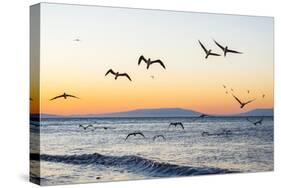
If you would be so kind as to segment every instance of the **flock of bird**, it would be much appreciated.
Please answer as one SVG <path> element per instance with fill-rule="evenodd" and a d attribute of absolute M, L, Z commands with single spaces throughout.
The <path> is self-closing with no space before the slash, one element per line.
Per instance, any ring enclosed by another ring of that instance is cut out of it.
<path fill-rule="evenodd" d="M 146 64 L 146 68 L 149 69 L 153 64 L 157 64 L 161 66 L 162 68 L 166 69 L 166 67 L 164 63 L 159 59 L 153 60 L 150 59 L 152 58 L 145 58 L 142 54 L 138 59 L 137 65 L 141 65 L 141 63 L 145 63 Z M 126 78 L 130 81 L 132 81 L 131 77 L 128 73 L 115 71 L 113 69 L 109 69 L 105 74 L 106 78 L 109 74 L 113 75 L 115 80 L 116 80 L 121 77 L 125 77 Z M 228 46 L 224 46 L 218 43 L 217 41 L 213 40 L 214 42 L 223 52 L 224 57 L 226 57 L 227 53 L 243 54 L 241 52 L 234 50 L 228 48 Z M 221 56 L 221 54 L 212 52 L 212 49 L 208 49 L 202 44 L 200 40 L 198 40 L 199 43 L 201 47 L 205 53 L 205 59 L 206 59 L 210 56 Z M 229 130 L 227 130 L 223 129 L 222 132 L 216 133 L 210 133 L 205 131 L 200 135 L 205 136 L 218 136 L 225 135 L 227 136 L 233 133 Z M 248 104 L 256 100 L 257 99 L 252 99 L 247 101 L 243 101 L 233 94 L 234 91 L 231 87 L 230 90 L 232 93 L 233 98 L 239 103 L 241 109 L 243 108 Z M 93 131 L 99 129 L 107 130 L 108 129 L 115 129 L 111 127 L 95 127 L 92 125 L 83 125 L 81 124 L 78 126 L 84 130 L 91 128 Z M 54 97 L 49 100 L 52 101 L 61 98 L 65 99 L 69 98 L 73 98 L 80 99 L 77 96 L 65 93 L 62 94 Z M 135 131 L 137 132 L 132 132 L 128 134 L 125 138 L 125 142 L 128 139 L 132 136 L 138 136 L 138 135 L 144 138 L 146 138 L 144 134 L 139 131 Z M 172 127 L 176 127 L 179 126 L 180 128 L 184 130 L 184 126 L 182 122 L 171 122 L 168 127 L 168 129 Z M 263 120 L 263 116 L 260 120 L 254 121 L 253 121 L 248 118 L 247 117 L 247 121 L 248 121 L 255 125 L 262 124 Z M 166 138 L 163 134 L 160 134 L 153 136 L 152 139 L 154 141 L 159 138 L 166 140 Z M 195 121 L 201 118 L 209 117 L 211 115 L 204 114 L 202 114 L 197 117 L 196 117 L 192 120 Z M 226 94 L 228 94 L 227 85 L 222 85 L 224 86 L 222 87 L 226 89 Z M 82 41 L 78 38 L 72 40 L 76 42 L 80 42 Z M 153 79 L 155 78 L 153 75 L 149 76 Z M 250 90 L 247 90 L 248 95 L 250 92 Z M 263 93 L 262 98 L 266 97 Z M 34 99 L 30 98 L 30 102 Z"/>
<path fill-rule="evenodd" d="M 111 127 L 102 127 L 96 126 L 95 128 L 92 124 L 86 125 L 79 124 L 79 128 L 83 128 L 81 129 L 86 130 L 90 128 L 93 130 L 91 131 L 93 131 L 97 129 L 105 129 L 103 130 L 111 129 L 115 129 Z M 125 138 L 125 142 L 129 137 L 134 136 L 141 136 L 141 137 L 146 139 L 147 137 L 140 131 L 136 131 L 128 134 L 127 135 Z M 171 122 L 168 127 L 169 130 L 171 126 L 172 127 L 175 127 L 180 126 L 184 131 L 184 126 L 182 122 Z M 166 140 L 166 137 L 162 134 L 158 134 L 152 137 L 153 142 L 154 141 L 159 138 L 163 138 L 161 139 Z M 199 120 L 197 119 L 207 117 L 209 116 L 205 114 L 201 114 L 192 121 L 194 121 Z"/>
<path fill-rule="evenodd" d="M 231 130 L 225 129 L 223 129 L 219 132 L 210 133 L 204 130 L 201 134 L 202 137 L 211 136 L 227 136 L 227 137 L 233 134 Z M 139 131 L 134 131 L 136 132 L 132 132 L 128 133 L 124 140 L 127 141 L 130 137 L 135 136 L 133 137 L 139 136 L 145 139 L 147 139 L 147 138 L 143 132 Z M 88 125 L 81 125 L 80 123 L 79 128 L 83 128 L 85 130 L 89 129 L 87 128 L 92 128 L 93 131 L 97 129 L 102 129 L 106 130 L 111 129 L 115 129 L 112 127 L 103 127 L 105 126 L 99 127 L 94 127 L 92 124 Z M 180 127 L 183 131 L 185 129 L 183 123 L 181 122 L 171 122 L 168 127 L 169 130 L 171 127 L 175 127 L 180 126 Z M 247 117 L 246 120 L 256 126 L 258 125 L 262 125 L 264 118 L 265 117 L 261 117 L 261 119 L 255 121 L 251 120 Z M 164 134 L 158 134 L 154 136 L 153 135 L 152 140 L 155 141 L 160 138 L 164 141 L 166 141 L 166 136 L 165 138 Z M 197 117 L 194 118 L 191 122 L 197 121 L 197 120 L 202 118 L 211 117 L 210 115 L 202 114 Z"/>
<path fill-rule="evenodd" d="M 232 92 L 231 94 L 235 100 L 239 103 L 241 109 L 248 104 L 256 100 L 256 98 L 248 100 L 244 102 L 236 96 L 234 95 L 234 91 L 231 87 L 230 90 Z M 226 85 L 222 85 L 224 89 L 226 89 L 225 93 L 228 94 L 227 86 Z M 265 94 L 262 94 L 262 98 L 265 98 Z M 250 94 L 250 90 L 247 90 L 247 93 Z"/>
<path fill-rule="evenodd" d="M 218 47 L 223 51 L 224 56 L 225 58 L 227 53 L 232 53 L 241 54 L 243 53 L 238 51 L 232 50 L 231 50 L 227 47 L 229 46 L 225 46 L 225 47 L 219 44 L 217 41 L 213 40 Z M 210 55 L 213 56 L 221 56 L 221 55 L 217 53 L 213 53 L 211 49 L 207 50 L 205 46 L 202 44 L 200 40 L 198 40 L 198 41 L 200 45 L 204 51 L 206 55 L 205 58 L 206 60 Z"/>
<path fill-rule="evenodd" d="M 166 67 L 164 63 L 159 59 L 155 60 L 152 61 L 150 58 L 146 59 L 142 54 L 139 58 L 138 63 L 139 66 L 141 63 L 142 62 L 146 63 L 147 70 L 153 64 L 158 64 L 164 68 L 165 70 L 166 68 Z M 132 81 L 132 80 L 128 73 L 123 73 L 117 72 L 111 69 L 110 69 L 106 72 L 105 76 L 109 75 L 110 74 L 114 75 L 114 79 L 116 80 L 120 77 L 125 77 L 129 80 Z M 68 98 L 74 98 L 78 99 L 80 98 L 74 95 L 68 94 L 64 92 L 63 94 L 56 96 L 50 99 L 50 101 L 55 100 L 61 98 L 67 99 Z M 80 41 L 80 39 L 74 39 L 74 41 Z M 155 78 L 153 75 L 149 76 L 153 79 Z M 31 101 L 34 99 L 30 98 L 30 102 Z"/>
<path fill-rule="evenodd" d="M 165 70 L 166 68 L 166 67 L 164 63 L 159 59 L 155 60 L 151 60 L 150 58 L 146 59 L 142 54 L 139 58 L 138 63 L 139 66 L 142 62 L 146 63 L 146 68 L 149 69 L 149 67 L 153 64 L 157 64 L 161 65 Z M 116 72 L 111 69 L 110 69 L 106 72 L 105 76 L 107 76 L 109 73 L 115 76 L 114 78 L 116 81 L 118 77 L 123 77 L 121 76 L 125 77 L 131 81 L 132 81 L 132 80 L 128 73 L 122 73 Z M 152 74 L 151 78 L 154 79 L 154 77 Z"/>

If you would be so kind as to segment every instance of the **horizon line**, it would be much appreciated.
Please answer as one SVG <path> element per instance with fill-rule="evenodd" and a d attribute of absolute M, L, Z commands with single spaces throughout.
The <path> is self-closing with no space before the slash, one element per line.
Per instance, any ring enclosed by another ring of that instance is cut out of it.
<path fill-rule="evenodd" d="M 250 109 L 244 112 L 220 114 L 213 113 L 215 114 L 208 113 L 204 113 L 194 110 L 186 108 L 174 107 L 171 108 L 138 108 L 130 110 L 118 111 L 112 112 L 98 113 L 94 113 L 76 114 L 68 114 L 70 115 L 64 114 L 60 114 L 44 113 L 30 113 L 30 115 L 44 115 L 55 116 L 66 117 L 70 117 L 89 116 L 95 116 L 102 117 L 102 115 L 109 117 L 108 115 L 113 114 L 122 113 L 126 113 L 139 110 L 170 110 L 174 109 L 190 111 L 194 113 L 202 114 L 206 114 L 214 116 L 230 116 L 237 115 L 250 112 L 254 110 L 270 110 L 270 109 L 274 110 L 274 107 L 268 108 L 258 108 Z M 176 117 L 193 117 L 193 115 L 185 116 L 180 115 Z"/>

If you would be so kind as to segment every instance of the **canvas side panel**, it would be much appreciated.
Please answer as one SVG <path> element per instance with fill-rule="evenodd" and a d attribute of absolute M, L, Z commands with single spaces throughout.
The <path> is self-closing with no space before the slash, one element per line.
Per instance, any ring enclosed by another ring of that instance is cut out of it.
<path fill-rule="evenodd" d="M 30 100 L 30 157 L 30 181 L 37 184 L 40 184 L 40 162 L 39 158 L 40 150 L 40 4 L 37 4 L 30 7 Z"/>

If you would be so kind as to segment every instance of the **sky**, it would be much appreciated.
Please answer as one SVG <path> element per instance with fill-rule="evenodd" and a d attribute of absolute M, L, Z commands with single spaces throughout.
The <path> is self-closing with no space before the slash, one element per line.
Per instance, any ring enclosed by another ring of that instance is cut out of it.
<path fill-rule="evenodd" d="M 273 80 L 273 58 L 274 48 L 273 17 L 244 16 L 200 13 L 99 7 L 42 3 L 41 8 L 40 45 L 40 96 L 33 101 L 32 107 L 40 102 L 40 113 L 64 115 L 81 114 L 94 114 L 125 111 L 142 108 L 185 108 L 211 114 L 226 114 L 237 113 L 257 108 L 273 108 Z M 229 54 L 225 57 L 219 57 L 211 56 L 205 60 L 205 54 L 198 42 L 199 39 L 212 52 L 223 54 L 222 50 L 215 45 L 213 39 L 231 49 L 243 52 L 243 54 Z M 138 66 L 138 59 L 140 55 L 153 59 L 161 59 L 166 66 L 166 70 L 154 63 L 147 71 L 145 63 Z M 112 75 L 104 76 L 108 69 L 128 73 L 132 79 L 132 82 L 124 78 L 115 79 Z M 230 88 L 237 97 L 244 101 L 256 98 L 256 100 L 241 110 L 238 104 L 231 95 Z M 48 100 L 65 92 L 77 96 L 81 99 L 59 99 L 52 101 Z M 222 84 L 227 86 L 229 94 L 226 94 Z M 38 86 L 31 86 L 31 98 L 33 90 Z M 74 42 L 76 38 L 80 38 L 81 42 Z M 250 90 L 249 95 L 246 90 Z M 262 98 L 263 93 L 266 97 Z M 152 74 L 155 78 L 151 78 Z"/>

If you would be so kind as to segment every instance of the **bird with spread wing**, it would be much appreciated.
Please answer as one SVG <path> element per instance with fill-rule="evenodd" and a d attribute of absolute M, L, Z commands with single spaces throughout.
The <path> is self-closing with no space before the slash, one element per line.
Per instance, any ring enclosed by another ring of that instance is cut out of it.
<path fill-rule="evenodd" d="M 233 99 L 237 99 L 236 100 L 240 105 L 241 110 L 244 106 L 256 100 L 257 99 L 253 99 L 246 102 L 243 102 L 234 95 L 233 94 L 231 95 L 235 98 Z"/>
<path fill-rule="evenodd" d="M 131 136 L 135 136 L 139 135 L 143 137 L 144 138 L 146 138 L 142 132 L 132 132 L 134 133 L 129 133 L 125 139 L 125 141 Z"/>
<path fill-rule="evenodd" d="M 176 127 L 179 126 L 183 129 L 184 129 L 183 123 L 181 122 L 171 122 L 169 125 L 168 129 L 172 126 Z"/>
<path fill-rule="evenodd" d="M 80 127 L 84 129 L 85 130 L 91 127 L 92 127 L 94 126 L 90 124 L 90 125 L 85 126 L 80 124 L 79 127 L 80 129 Z"/>
<path fill-rule="evenodd" d="M 64 93 L 61 95 L 59 95 L 54 97 L 49 100 L 51 101 L 57 99 L 62 98 L 66 99 L 70 97 L 73 98 L 79 99 L 79 98 L 73 95 L 68 94 Z"/>
<path fill-rule="evenodd" d="M 142 54 L 139 58 L 138 63 L 138 65 L 140 65 L 142 61 L 146 63 L 147 65 L 147 69 L 149 69 L 150 65 L 157 63 L 161 65 L 165 70 L 166 68 L 166 67 L 162 61 L 158 59 L 153 61 L 149 58 L 147 60 Z"/>
<path fill-rule="evenodd" d="M 218 43 L 218 42 L 214 40 L 215 44 L 220 48 L 223 50 L 224 56 L 225 58 L 227 53 L 231 53 L 242 54 L 242 52 L 237 51 L 228 49 L 228 46 L 223 47 L 223 46 Z"/>
<path fill-rule="evenodd" d="M 256 125 L 260 124 L 261 125 L 263 121 L 264 118 L 263 117 L 259 120 L 255 121 L 253 121 L 248 118 L 247 117 L 247 121 L 251 122 L 252 124 Z"/>
<path fill-rule="evenodd" d="M 214 53 L 213 54 L 211 49 L 207 50 L 204 45 L 199 41 L 201 40 L 198 40 L 199 43 L 202 48 L 206 54 L 205 59 L 206 59 L 210 56 L 208 55 L 216 56 L 220 56 L 220 54 Z"/>
<path fill-rule="evenodd" d="M 122 76 L 127 78 L 131 81 L 132 81 L 130 77 L 127 73 L 123 73 L 115 72 L 111 69 L 110 69 L 106 72 L 105 76 L 106 76 L 110 73 L 114 75 L 115 77 L 115 81 L 118 77 L 122 77 Z"/>

